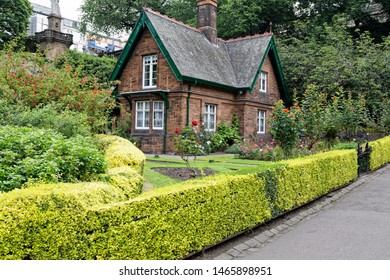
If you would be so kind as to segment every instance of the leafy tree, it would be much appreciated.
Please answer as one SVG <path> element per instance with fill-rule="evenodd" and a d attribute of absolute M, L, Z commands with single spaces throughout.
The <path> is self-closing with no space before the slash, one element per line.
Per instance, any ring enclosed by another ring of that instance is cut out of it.
<path fill-rule="evenodd" d="M 84 33 L 88 33 L 100 35 L 103 33 L 106 34 L 113 34 L 123 32 L 129 32 L 135 25 L 138 19 L 142 7 L 147 6 L 157 11 L 164 12 L 167 0 L 151 0 L 147 1 L 143 0 L 118 0 L 114 1 L 100 0 L 85 0 L 81 7 L 81 11 L 80 30 Z"/>
<path fill-rule="evenodd" d="M 166 4 L 165 11 L 167 15 L 172 18 L 190 25 L 194 27 L 196 27 L 197 23 L 196 12 L 196 4 L 197 0 L 168 0 Z M 223 3 L 223 0 L 218 2 L 219 4 Z"/>
<path fill-rule="evenodd" d="M 269 31 L 271 20 L 273 25 L 273 31 L 280 31 L 288 29 L 289 24 L 295 19 L 293 8 L 294 1 L 290 0 L 269 0 L 265 1 L 259 0 L 225 0 L 224 2 L 220 3 L 218 17 L 218 36 L 226 39 L 231 38 L 262 33 Z"/>
<path fill-rule="evenodd" d="M 29 18 L 32 12 L 32 8 L 30 4 L 29 0 L 1 0 L 0 17 L 0 48 L 2 48 L 4 44 L 10 41 L 14 38 L 25 34 L 29 23 Z"/>
<path fill-rule="evenodd" d="M 68 64 L 74 69 L 80 70 L 77 72 L 81 78 L 87 76 L 92 77 L 96 77 L 100 83 L 108 83 L 110 76 L 115 65 L 117 60 L 114 58 L 105 56 L 101 57 L 95 56 L 74 51 L 70 50 L 61 56 L 56 59 L 55 64 L 58 69 L 65 68 Z"/>
<path fill-rule="evenodd" d="M 279 51 L 289 89 L 301 100 L 306 90 L 312 84 L 316 85 L 319 92 L 326 94 L 329 99 L 342 88 L 347 95 L 351 93 L 353 98 L 358 98 L 361 94 L 365 95 L 368 107 L 371 113 L 375 105 L 390 96 L 390 37 L 385 38 L 382 43 L 375 43 L 368 32 L 356 31 L 356 36 L 352 36 L 348 31 L 345 18 L 335 17 L 332 25 L 324 24 L 322 33 L 310 33 L 302 38 L 292 37 L 282 40 Z"/>
<path fill-rule="evenodd" d="M 305 0 L 296 2 L 295 9 L 300 20 L 309 20 L 311 29 L 321 26 L 325 23 L 329 23 L 335 15 L 346 15 L 350 20 L 347 25 L 353 29 L 358 28 L 365 31 L 375 32 L 375 37 L 388 36 L 389 34 L 389 26 L 390 22 L 389 15 L 390 8 L 387 0 Z"/>

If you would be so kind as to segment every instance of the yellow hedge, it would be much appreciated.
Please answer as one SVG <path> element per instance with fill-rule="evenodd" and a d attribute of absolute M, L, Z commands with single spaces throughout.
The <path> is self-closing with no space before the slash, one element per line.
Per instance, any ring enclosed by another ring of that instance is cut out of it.
<path fill-rule="evenodd" d="M 90 246 L 88 241 L 89 233 L 85 226 L 91 224 L 85 219 L 89 208 L 128 200 L 140 194 L 143 186 L 143 178 L 138 172 L 142 173 L 143 161 L 139 155 L 140 151 L 135 151 L 136 155 L 141 159 L 139 163 L 126 166 L 127 161 L 117 161 L 117 168 L 111 164 L 107 174 L 100 175 L 101 182 L 62 183 L 58 184 L 34 184 L 25 189 L 15 190 L 8 193 L 0 194 L 0 259 L 84 259 Z M 111 136 L 100 136 L 104 141 L 106 156 L 110 158 L 107 152 L 119 153 L 122 149 L 125 155 L 133 151 L 125 141 Z"/>
<path fill-rule="evenodd" d="M 128 201 L 128 194 L 119 187 L 127 184 L 127 170 L 114 169 L 104 178 L 112 184 L 97 183 L 82 191 L 76 188 L 67 190 L 69 186 L 59 186 L 57 192 L 41 190 L 36 188 L 0 195 L 0 259 L 179 259 L 191 253 L 222 241 L 223 239 L 267 221 L 276 215 L 308 202 L 355 179 L 357 175 L 357 156 L 355 151 L 346 150 L 329 152 L 309 157 L 283 162 L 284 166 L 279 169 L 253 174 L 236 176 L 228 175 L 216 175 L 145 193 Z"/>
<path fill-rule="evenodd" d="M 372 151 L 370 155 L 370 170 L 374 170 L 390 162 L 390 136 L 388 136 L 375 141 L 370 142 L 369 144 L 372 149 Z"/>
<path fill-rule="evenodd" d="M 51 184 L 32 187 L 28 189 L 16 190 L 0 195 L 0 259 L 62 259 L 65 253 L 68 259 L 82 259 L 88 250 L 87 237 L 84 226 L 87 208 L 93 205 L 100 205 L 113 202 L 124 201 L 126 197 L 121 190 L 111 185 L 103 183 L 87 183 L 69 184 L 63 183 L 61 184 Z"/>
<path fill-rule="evenodd" d="M 129 141 L 125 139 L 118 136 L 108 135 L 99 135 L 97 136 L 104 148 L 105 152 L 105 158 L 108 164 L 108 168 L 113 168 L 125 166 L 128 166 L 134 169 L 141 175 L 143 176 L 144 166 L 146 159 L 145 155 L 134 145 Z"/>
<path fill-rule="evenodd" d="M 203 247 L 214 244 L 240 231 L 247 229 L 264 222 L 271 217 L 270 210 L 264 187 L 264 181 L 254 175 L 232 176 L 221 175 L 197 181 L 188 182 L 174 188 L 147 193 L 130 201 L 91 209 L 88 214 L 88 218 L 95 226 L 89 230 L 93 231 L 88 258 L 109 259 L 176 259 L 181 258 L 192 252 L 201 250 Z"/>
<path fill-rule="evenodd" d="M 333 190 L 354 180 L 357 176 L 357 154 L 355 150 L 339 150 L 319 154 L 307 157 L 292 160 L 288 160 L 280 163 L 287 164 L 287 167 L 283 168 L 278 175 L 277 189 L 278 193 L 275 205 L 282 212 L 287 211 L 295 207 L 300 206 L 321 196 Z"/>

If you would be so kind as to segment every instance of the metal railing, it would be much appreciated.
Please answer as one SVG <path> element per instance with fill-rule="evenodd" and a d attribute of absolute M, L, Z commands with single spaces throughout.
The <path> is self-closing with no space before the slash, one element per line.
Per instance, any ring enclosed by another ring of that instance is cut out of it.
<path fill-rule="evenodd" d="M 371 149 L 368 142 L 363 142 L 365 143 L 360 143 L 359 142 L 357 151 L 358 155 L 358 174 L 359 176 L 369 171 L 369 165 Z"/>

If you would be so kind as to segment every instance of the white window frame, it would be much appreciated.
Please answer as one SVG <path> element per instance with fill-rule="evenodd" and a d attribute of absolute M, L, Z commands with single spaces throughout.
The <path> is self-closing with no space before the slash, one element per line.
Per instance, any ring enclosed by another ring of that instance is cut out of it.
<path fill-rule="evenodd" d="M 149 129 L 150 121 L 150 101 L 137 101 L 136 103 L 135 122 L 135 128 L 138 129 Z M 142 124 L 141 126 L 138 125 L 139 117 L 139 113 L 141 113 L 142 119 L 141 118 Z M 142 106 L 138 106 L 141 105 L 142 103 Z M 145 105 L 148 104 L 148 106 Z"/>
<path fill-rule="evenodd" d="M 143 57 L 143 67 L 142 80 L 142 84 L 144 89 L 152 88 L 156 88 L 157 86 L 157 55 L 149 55 Z M 155 73 L 155 77 L 153 77 L 154 75 Z"/>
<path fill-rule="evenodd" d="M 258 110 L 257 117 L 257 123 L 258 129 L 257 133 L 261 134 L 265 134 L 266 130 L 266 111 L 264 110 Z"/>
<path fill-rule="evenodd" d="M 158 130 L 163 130 L 164 124 L 164 102 L 162 101 L 154 101 L 153 104 L 153 129 Z M 161 121 L 161 126 L 157 126 L 156 123 L 157 120 Z M 158 104 L 162 104 L 162 106 L 156 109 L 156 105 Z M 157 114 L 161 116 L 161 120 L 160 118 L 158 119 L 156 118 Z"/>
<path fill-rule="evenodd" d="M 205 104 L 204 121 L 204 127 L 206 131 L 216 131 L 216 122 L 217 106 L 213 104 Z M 211 127 L 211 121 L 209 120 L 212 120 L 214 124 L 214 127 Z M 214 110 L 211 109 L 214 108 Z"/>
<path fill-rule="evenodd" d="M 267 83 L 268 73 L 261 71 L 260 76 L 260 92 L 264 92 L 265 93 L 267 92 L 267 88 L 268 84 Z"/>

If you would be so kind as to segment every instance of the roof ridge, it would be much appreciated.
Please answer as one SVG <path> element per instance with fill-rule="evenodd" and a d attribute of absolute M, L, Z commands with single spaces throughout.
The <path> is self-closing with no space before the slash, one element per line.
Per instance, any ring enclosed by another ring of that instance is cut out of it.
<path fill-rule="evenodd" d="M 168 16 L 160 13 L 160 12 L 154 10 L 148 7 L 144 7 L 143 10 L 146 11 L 147 11 L 157 16 L 159 16 L 163 18 L 171 21 L 182 26 L 190 29 L 199 33 L 201 33 L 201 31 L 196 28 L 182 22 Z"/>
<path fill-rule="evenodd" d="M 242 37 L 234 38 L 226 40 L 223 41 L 225 42 L 232 42 L 244 40 L 253 39 L 261 37 L 273 36 L 273 33 L 266 32 L 262 34 L 249 35 L 244 37 Z"/>

